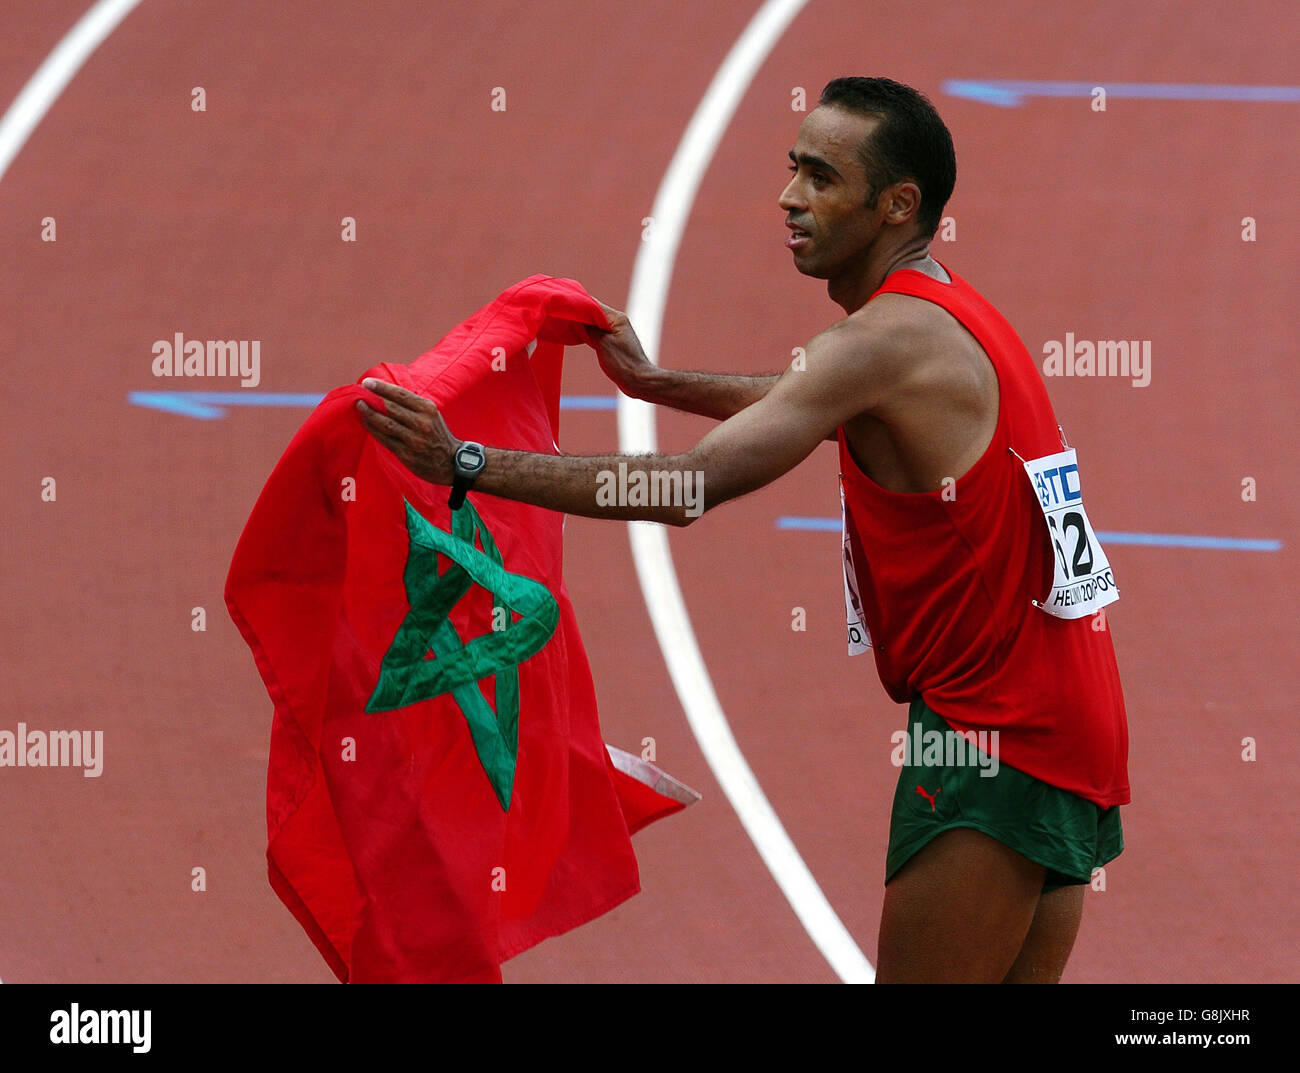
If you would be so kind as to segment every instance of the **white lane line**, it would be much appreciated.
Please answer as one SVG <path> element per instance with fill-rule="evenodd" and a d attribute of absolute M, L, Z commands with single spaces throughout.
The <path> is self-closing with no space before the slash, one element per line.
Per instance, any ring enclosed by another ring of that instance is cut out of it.
<path fill-rule="evenodd" d="M 643 595 L 671 677 L 689 723 L 710 766 L 764 862 L 815 944 L 844 982 L 873 983 L 875 971 L 829 903 L 766 798 L 736 742 L 714 690 L 687 613 L 668 544 L 666 528 L 653 523 L 628 523 L 633 556 Z M 663 317 L 677 250 L 701 180 L 738 105 L 759 67 L 808 0 L 766 0 L 730 51 L 698 105 L 660 185 L 652 209 L 653 224 L 637 255 L 626 311 L 651 361 L 657 361 Z M 618 396 L 619 450 L 625 454 L 657 451 L 655 412 L 650 404 Z"/>
<path fill-rule="evenodd" d="M 140 0 L 98 0 L 72 28 L 49 55 L 26 84 L 0 120 L 0 180 L 4 177 L 10 165 L 56 100 L 90 55 L 113 31 Z"/>
<path fill-rule="evenodd" d="M 98 0 L 62 39 L 23 88 L 0 121 L 0 180 L 53 104 L 91 54 L 138 4 L 141 0 Z"/>

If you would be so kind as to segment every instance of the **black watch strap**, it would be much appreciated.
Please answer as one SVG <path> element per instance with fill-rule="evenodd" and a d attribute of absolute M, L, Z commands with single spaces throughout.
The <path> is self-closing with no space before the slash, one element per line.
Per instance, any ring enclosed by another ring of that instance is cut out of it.
<path fill-rule="evenodd" d="M 481 444 L 471 441 L 465 441 L 457 448 L 453 455 L 453 479 L 449 500 L 449 508 L 454 511 L 460 508 L 464 503 L 466 494 L 482 471 L 486 463 L 485 450 Z"/>

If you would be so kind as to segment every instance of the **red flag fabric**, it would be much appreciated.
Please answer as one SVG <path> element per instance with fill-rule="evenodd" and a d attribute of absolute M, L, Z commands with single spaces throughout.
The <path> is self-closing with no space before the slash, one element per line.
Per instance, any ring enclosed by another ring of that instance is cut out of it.
<path fill-rule="evenodd" d="M 292 440 L 260 495 L 235 551 L 226 587 L 227 607 L 249 646 L 274 705 L 267 792 L 269 881 L 341 980 L 353 982 L 500 981 L 500 962 L 608 910 L 640 890 L 629 832 L 698 797 L 624 754 L 616 768 L 601 738 L 591 674 L 562 575 L 562 514 L 471 492 L 461 510 L 448 510 L 448 489 L 419 480 L 367 434 L 354 407 L 360 397 L 382 410 L 383 402 L 355 384 L 329 393 Z M 585 326 L 609 327 L 599 305 L 574 281 L 535 275 L 507 290 L 410 365 L 381 364 L 362 374 L 400 384 L 436 402 L 454 436 L 514 449 L 557 454 L 560 372 L 565 345 L 587 342 Z"/>

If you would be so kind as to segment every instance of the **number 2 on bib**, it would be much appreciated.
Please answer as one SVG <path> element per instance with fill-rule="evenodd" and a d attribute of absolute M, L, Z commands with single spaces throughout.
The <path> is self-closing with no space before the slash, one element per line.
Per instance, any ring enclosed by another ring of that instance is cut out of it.
<path fill-rule="evenodd" d="M 1051 592 L 1045 601 L 1034 601 L 1034 605 L 1054 617 L 1076 619 L 1090 615 L 1120 598 L 1111 567 L 1084 509 L 1075 449 L 1069 449 L 1055 454 L 1022 462 L 1045 518 L 1054 554 L 1054 573 Z"/>

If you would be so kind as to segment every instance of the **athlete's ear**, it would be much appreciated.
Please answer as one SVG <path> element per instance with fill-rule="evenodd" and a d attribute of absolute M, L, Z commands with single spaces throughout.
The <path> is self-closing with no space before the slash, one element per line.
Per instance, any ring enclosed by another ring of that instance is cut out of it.
<path fill-rule="evenodd" d="M 903 225 L 914 219 L 919 212 L 921 201 L 921 193 L 917 184 L 909 179 L 886 187 L 882 193 L 885 203 L 885 222 L 894 225 Z"/>

